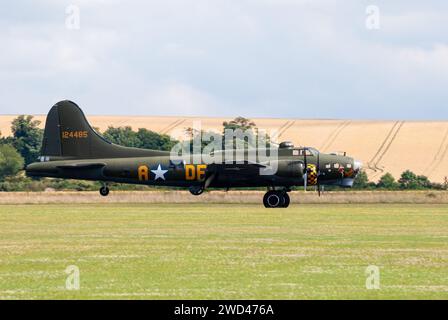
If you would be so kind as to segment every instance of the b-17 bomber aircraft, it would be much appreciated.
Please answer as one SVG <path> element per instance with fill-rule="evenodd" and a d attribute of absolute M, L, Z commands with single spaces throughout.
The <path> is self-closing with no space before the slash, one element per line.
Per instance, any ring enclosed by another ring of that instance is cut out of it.
<path fill-rule="evenodd" d="M 209 188 L 233 188 L 266 187 L 267 191 L 263 199 L 264 206 L 268 208 L 287 208 L 291 200 L 288 194 L 294 187 L 316 186 L 319 194 L 323 185 L 347 187 L 352 187 L 355 178 L 361 169 L 361 162 L 345 155 L 321 153 L 314 148 L 302 147 L 298 148 L 287 142 L 283 143 L 271 150 L 264 150 L 276 154 L 276 158 L 269 162 L 257 161 L 227 161 L 224 157 L 221 162 L 208 163 L 192 163 L 183 159 L 175 159 L 170 151 L 149 150 L 120 146 L 109 142 L 94 130 L 87 121 L 81 109 L 73 102 L 66 100 L 55 104 L 47 115 L 40 160 L 27 166 L 26 174 L 31 177 L 44 177 L 98 181 L 103 182 L 99 194 L 106 197 L 109 193 L 108 183 L 121 183 L 188 188 L 193 195 L 199 195 Z M 269 171 L 270 167 L 276 169 Z"/>

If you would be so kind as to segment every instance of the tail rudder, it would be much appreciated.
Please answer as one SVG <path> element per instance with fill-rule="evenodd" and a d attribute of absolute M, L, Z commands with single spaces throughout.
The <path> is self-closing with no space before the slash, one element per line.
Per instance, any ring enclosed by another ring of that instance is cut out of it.
<path fill-rule="evenodd" d="M 108 144 L 100 139 L 88 123 L 81 109 L 73 102 L 67 100 L 59 102 L 52 107 L 47 116 L 42 147 L 41 155 L 45 157 L 53 157 L 88 158 L 92 156 L 92 143 Z"/>
<path fill-rule="evenodd" d="M 41 155 L 44 161 L 62 159 L 80 159 L 103 158 L 138 157 L 149 156 L 163 155 L 167 152 L 123 147 L 110 143 L 101 136 L 91 127 L 82 111 L 76 103 L 66 100 L 57 103 L 52 107 L 47 116 L 41 152 Z"/>

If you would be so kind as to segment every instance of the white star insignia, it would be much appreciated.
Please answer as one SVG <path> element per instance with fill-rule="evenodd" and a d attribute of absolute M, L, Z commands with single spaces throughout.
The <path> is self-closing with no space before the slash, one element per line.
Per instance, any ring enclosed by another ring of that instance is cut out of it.
<path fill-rule="evenodd" d="M 154 181 L 155 180 L 156 180 L 160 178 L 161 179 L 165 180 L 164 174 L 169 171 L 167 170 L 162 170 L 161 165 L 159 164 L 157 169 L 155 170 L 151 170 L 155 175 Z"/>

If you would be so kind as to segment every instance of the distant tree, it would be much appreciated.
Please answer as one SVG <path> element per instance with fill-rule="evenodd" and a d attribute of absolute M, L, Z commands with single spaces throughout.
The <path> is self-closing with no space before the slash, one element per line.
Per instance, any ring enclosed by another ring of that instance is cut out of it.
<path fill-rule="evenodd" d="M 109 126 L 107 130 L 103 134 L 104 138 L 105 138 L 111 142 L 120 145 L 128 147 L 139 147 L 140 143 L 139 139 L 136 132 L 132 130 L 131 126 L 121 127 L 115 127 Z"/>
<path fill-rule="evenodd" d="M 444 184 L 442 183 L 432 183 L 431 181 L 431 184 L 429 188 L 431 189 L 438 190 L 446 190 L 446 188 Z"/>
<path fill-rule="evenodd" d="M 172 147 L 178 142 L 172 139 L 169 135 L 164 134 L 160 134 L 156 132 L 142 128 L 140 128 L 136 134 L 139 141 L 139 148 L 143 148 L 156 150 L 171 151 Z"/>
<path fill-rule="evenodd" d="M 398 182 L 399 182 L 401 190 L 402 189 L 417 189 L 418 186 L 417 181 L 417 175 L 411 171 L 409 170 L 407 170 L 403 172 Z"/>
<path fill-rule="evenodd" d="M 13 136 L 12 139 L 12 144 L 21 155 L 25 162 L 25 166 L 32 162 L 35 162 L 38 157 L 40 153 L 41 146 L 43 135 L 43 130 L 39 128 L 40 121 L 36 120 L 33 120 L 33 116 L 20 115 L 20 116 L 13 120 L 11 128 Z"/>
<path fill-rule="evenodd" d="M 414 190 L 421 189 L 425 189 L 433 187 L 428 177 L 422 175 L 418 176 L 410 170 L 406 170 L 406 171 L 402 173 L 401 177 L 398 182 L 399 182 L 401 190 L 402 189 Z"/>
<path fill-rule="evenodd" d="M 432 184 L 428 177 L 427 177 L 423 175 L 419 175 L 418 177 L 417 175 L 417 184 L 419 189 L 428 189 L 432 188 L 433 185 Z"/>
<path fill-rule="evenodd" d="M 13 137 L 0 137 L 0 145 L 6 144 L 13 145 L 13 141 L 14 141 Z"/>
<path fill-rule="evenodd" d="M 14 147 L 10 145 L 6 144 L 2 144 L 0 147 L 0 180 L 3 181 L 5 177 L 15 175 L 23 168 L 24 164 L 24 160 Z"/>
<path fill-rule="evenodd" d="M 397 189 L 399 186 L 394 177 L 389 173 L 387 173 L 382 176 L 377 184 L 377 187 L 381 189 L 385 189 L 392 190 Z"/>
<path fill-rule="evenodd" d="M 133 131 L 131 127 L 128 126 L 124 127 L 110 127 L 104 132 L 103 136 L 108 140 L 113 143 L 124 146 L 129 147 L 143 148 L 147 149 L 160 150 L 170 151 L 173 146 L 178 142 L 176 141 L 171 141 L 170 136 L 162 134 L 142 128 L 138 129 L 138 132 Z"/>
<path fill-rule="evenodd" d="M 203 152 L 204 148 L 214 141 L 213 138 L 207 138 L 209 137 L 213 137 L 217 134 L 215 133 L 210 131 L 200 130 L 200 131 L 195 129 L 191 127 L 187 127 L 189 128 L 185 128 L 185 134 L 190 139 L 183 142 L 185 151 L 186 150 L 190 149 L 190 153 L 198 153 L 194 149 L 194 141 L 200 141 L 200 152 Z M 224 147 L 223 146 L 222 144 L 218 144 L 219 148 L 215 148 L 220 150 Z M 222 134 L 221 138 L 222 140 L 224 136 Z"/>
<path fill-rule="evenodd" d="M 249 119 L 242 117 L 238 117 L 233 120 L 223 122 L 223 144 L 226 144 L 225 137 L 225 130 L 240 130 L 245 133 L 248 137 L 244 137 L 244 141 L 240 141 L 234 137 L 233 144 L 233 148 L 238 148 L 238 146 L 244 146 L 244 148 L 251 147 L 253 148 L 258 146 L 262 148 L 264 147 L 269 148 L 271 144 L 271 140 L 270 136 L 265 133 L 261 134 L 256 126 L 255 122 Z M 226 142 L 229 143 L 229 141 Z M 225 145 L 222 146 L 225 147 Z"/>
<path fill-rule="evenodd" d="M 208 146 L 210 148 L 213 146 L 214 151 L 219 150 L 223 150 L 229 147 L 233 149 L 242 148 L 253 148 L 257 147 L 257 144 L 261 142 L 260 147 L 270 147 L 270 138 L 267 134 L 263 134 L 263 136 L 259 136 L 258 130 L 255 123 L 249 119 L 242 117 L 238 117 L 233 120 L 223 122 L 222 134 L 220 138 L 221 142 L 218 146 L 210 144 L 215 141 L 216 132 L 201 130 L 200 131 L 190 127 L 185 129 L 185 134 L 190 138 L 185 143 L 187 149 L 190 148 L 190 152 L 194 153 L 193 146 L 194 140 L 197 139 L 201 141 L 201 150 Z M 225 137 L 226 130 L 232 130 L 233 139 L 226 141 L 226 135 Z M 236 130 L 240 130 L 243 135 L 240 139 L 234 136 Z"/>
<path fill-rule="evenodd" d="M 354 181 L 353 188 L 356 189 L 367 189 L 369 186 L 369 179 L 367 173 L 363 170 L 359 172 Z"/>
<path fill-rule="evenodd" d="M 256 125 L 254 122 L 249 119 L 242 117 L 238 117 L 228 122 L 226 121 L 223 122 L 223 128 L 224 130 L 228 129 L 237 130 L 235 129 L 240 129 L 244 131 L 253 129 Z"/>

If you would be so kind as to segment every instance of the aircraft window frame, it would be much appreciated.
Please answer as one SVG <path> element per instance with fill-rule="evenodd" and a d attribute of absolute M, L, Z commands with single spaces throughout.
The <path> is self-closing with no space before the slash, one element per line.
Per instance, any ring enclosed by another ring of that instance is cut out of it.
<path fill-rule="evenodd" d="M 310 152 L 312 155 L 313 156 L 314 156 L 319 154 L 319 151 L 317 149 L 313 148 L 307 148 L 306 150 Z"/>
<path fill-rule="evenodd" d="M 316 155 L 309 149 L 305 149 L 304 151 L 307 157 L 310 157 Z"/>
<path fill-rule="evenodd" d="M 315 155 L 312 150 L 311 150 L 307 148 L 301 148 L 299 149 L 293 149 L 293 155 L 298 156 L 303 156 L 310 157 L 315 156 Z"/>

